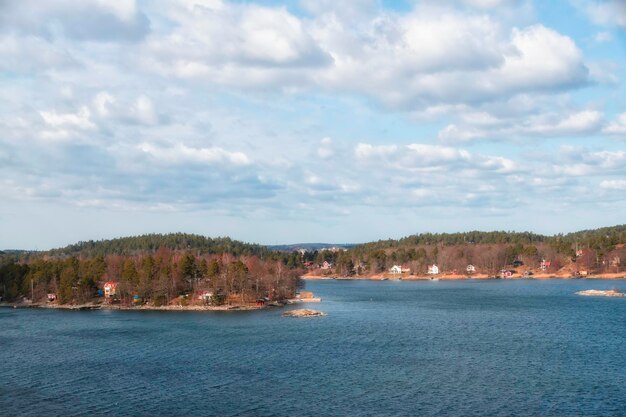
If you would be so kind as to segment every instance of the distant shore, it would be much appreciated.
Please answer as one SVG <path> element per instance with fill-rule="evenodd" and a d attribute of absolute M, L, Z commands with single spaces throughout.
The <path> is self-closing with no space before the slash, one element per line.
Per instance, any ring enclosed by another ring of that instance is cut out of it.
<path fill-rule="evenodd" d="M 534 274 L 530 276 L 515 275 L 511 277 L 504 278 L 496 277 L 485 274 L 463 275 L 456 274 L 424 275 L 399 275 L 381 274 L 358 276 L 344 277 L 337 275 L 331 275 L 325 276 L 314 274 L 306 274 L 300 277 L 304 280 L 371 280 L 375 281 L 392 280 L 415 281 L 447 280 L 449 281 L 472 280 L 489 280 L 504 279 L 509 280 L 532 279 L 542 280 L 557 279 L 573 279 L 618 280 L 626 280 L 626 273 L 613 273 L 597 274 L 592 276 L 580 277 L 573 277 L 570 275 L 548 274 Z"/>

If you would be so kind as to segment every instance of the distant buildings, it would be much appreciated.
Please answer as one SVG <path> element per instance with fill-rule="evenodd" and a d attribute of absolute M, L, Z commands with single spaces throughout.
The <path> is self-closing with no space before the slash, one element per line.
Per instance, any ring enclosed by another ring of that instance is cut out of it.
<path fill-rule="evenodd" d="M 117 294 L 118 282 L 109 281 L 104 284 L 104 294 L 105 298 L 111 298 L 115 296 Z"/>
<path fill-rule="evenodd" d="M 476 272 L 476 269 L 474 265 L 470 264 L 466 266 L 466 271 L 468 274 L 472 274 Z"/>
<path fill-rule="evenodd" d="M 401 274 L 402 272 L 402 271 L 401 267 L 397 265 L 393 265 L 389 270 L 390 273 L 393 274 Z"/>
<path fill-rule="evenodd" d="M 198 292 L 198 300 L 202 301 L 206 303 L 210 302 L 212 298 L 213 294 L 212 292 L 208 291 L 201 291 L 203 292 Z"/>
<path fill-rule="evenodd" d="M 426 272 L 430 275 L 435 275 L 439 274 L 439 267 L 435 264 L 428 266 L 428 272 Z"/>
<path fill-rule="evenodd" d="M 500 271 L 500 277 L 504 279 L 507 278 L 511 278 L 513 274 L 513 271 L 509 270 L 506 270 L 504 269 Z"/>
<path fill-rule="evenodd" d="M 324 248 L 319 251 L 329 251 L 334 253 L 341 252 L 346 252 L 347 250 L 346 248 L 338 247 L 332 247 L 328 248 Z"/>

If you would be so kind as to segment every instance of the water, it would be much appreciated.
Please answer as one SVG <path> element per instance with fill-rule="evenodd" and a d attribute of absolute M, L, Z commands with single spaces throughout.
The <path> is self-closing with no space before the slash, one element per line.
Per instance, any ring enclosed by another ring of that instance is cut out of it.
<path fill-rule="evenodd" d="M 626 281 L 571 281 L 405 282 L 361 282 L 331 281 L 307 282 L 307 288 L 323 298 L 323 303 L 309 306 L 329 313 L 327 317 L 303 319 L 281 318 L 282 310 L 223 313 L 173 312 L 56 311 L 0 309 L 0 416 L 33 415 L 192 415 L 309 416 L 332 415 L 367 416 L 404 415 L 529 415 L 626 416 L 626 298 L 593 298 L 573 295 L 580 289 L 626 288 Z"/>

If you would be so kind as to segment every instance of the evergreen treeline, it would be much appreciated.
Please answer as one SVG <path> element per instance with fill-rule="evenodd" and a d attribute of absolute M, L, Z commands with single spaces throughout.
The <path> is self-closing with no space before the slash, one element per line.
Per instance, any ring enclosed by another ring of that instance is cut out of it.
<path fill-rule="evenodd" d="M 576 232 L 563 235 L 546 236 L 529 232 L 514 232 L 498 231 L 488 232 L 474 231 L 458 233 L 428 233 L 413 235 L 395 240 L 391 239 L 378 241 L 355 246 L 354 250 L 359 253 L 381 250 L 407 247 L 441 245 L 449 246 L 473 244 L 492 245 L 500 244 L 517 246 L 522 245 L 531 245 L 545 243 L 555 248 L 562 250 L 563 254 L 573 253 L 576 246 L 580 248 L 588 248 L 598 251 L 605 252 L 618 244 L 626 242 L 626 225 L 614 226 Z"/>
<path fill-rule="evenodd" d="M 447 246 L 466 244 L 527 244 L 540 243 L 546 240 L 546 236 L 541 235 L 528 232 L 511 232 L 499 231 L 489 232 L 471 231 L 462 233 L 428 233 L 413 235 L 396 240 L 391 239 L 368 243 L 356 246 L 356 249 L 372 250 L 411 246 L 428 245 L 449 245 Z"/>
<path fill-rule="evenodd" d="M 598 251 L 605 252 L 616 245 L 626 243 L 626 225 L 617 225 L 619 226 L 607 227 L 590 230 L 585 230 L 564 235 L 558 235 L 550 239 L 553 241 L 562 241 L 576 245 L 581 248 L 586 247 Z"/>
<path fill-rule="evenodd" d="M 255 256 L 264 257 L 270 252 L 265 246 L 241 242 L 225 237 L 212 238 L 193 234 L 174 233 L 170 234 L 150 234 L 105 240 L 80 242 L 63 248 L 55 249 L 45 252 L 49 256 L 84 256 L 88 257 L 114 255 L 134 255 L 154 252 L 160 248 L 166 248 L 172 250 L 190 250 L 206 254 L 219 254 L 226 253 L 237 256 Z"/>

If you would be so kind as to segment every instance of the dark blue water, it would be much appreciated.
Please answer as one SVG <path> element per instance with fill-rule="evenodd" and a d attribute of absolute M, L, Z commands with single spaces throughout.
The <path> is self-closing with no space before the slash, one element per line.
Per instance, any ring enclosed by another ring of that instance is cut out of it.
<path fill-rule="evenodd" d="M 322 303 L 310 306 L 328 312 L 327 317 L 299 319 L 281 317 L 282 310 L 231 313 L 62 311 L 0 309 L 0 415 L 196 415 L 307 416 L 336 415 L 363 416 L 408 415 L 535 415 L 626 416 L 626 298 L 593 298 L 573 295 L 580 289 L 626 288 L 626 282 L 590 281 L 378 282 L 308 281 L 307 288 L 324 298 Z"/>

